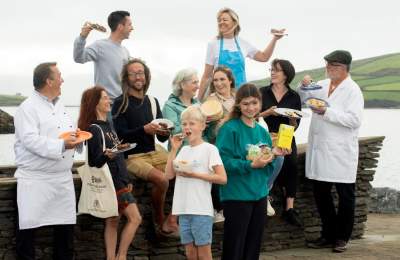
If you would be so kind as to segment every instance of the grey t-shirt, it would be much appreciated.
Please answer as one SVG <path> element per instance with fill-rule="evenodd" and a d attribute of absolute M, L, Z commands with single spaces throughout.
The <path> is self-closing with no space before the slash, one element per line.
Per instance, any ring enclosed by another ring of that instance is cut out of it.
<path fill-rule="evenodd" d="M 78 36 L 74 42 L 74 47 L 73 54 L 75 62 L 84 64 L 89 61 L 94 61 L 94 83 L 105 88 L 112 101 L 122 93 L 121 88 L 121 80 L 120 76 L 123 65 L 127 63 L 130 57 L 129 52 L 125 47 L 108 39 L 98 40 L 85 48 L 86 38 Z"/>

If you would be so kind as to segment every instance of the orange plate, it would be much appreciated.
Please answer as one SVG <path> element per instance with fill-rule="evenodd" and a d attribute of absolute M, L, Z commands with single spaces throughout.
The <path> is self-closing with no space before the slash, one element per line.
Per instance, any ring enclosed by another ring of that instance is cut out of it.
<path fill-rule="evenodd" d="M 91 138 L 92 138 L 92 134 L 90 132 L 84 131 L 78 131 L 77 134 L 76 138 L 78 142 L 82 142 L 87 140 Z M 68 131 L 60 134 L 59 137 L 61 139 L 67 139 L 71 134 L 75 134 L 75 131 Z"/>

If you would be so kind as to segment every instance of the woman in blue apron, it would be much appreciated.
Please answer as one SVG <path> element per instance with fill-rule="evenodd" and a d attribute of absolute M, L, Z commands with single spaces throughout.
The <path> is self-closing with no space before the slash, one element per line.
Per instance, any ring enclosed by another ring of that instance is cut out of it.
<path fill-rule="evenodd" d="M 275 47 L 276 41 L 280 39 L 284 34 L 285 29 L 279 30 L 274 30 L 273 37 L 263 52 L 259 50 L 249 43 L 238 36 L 240 28 L 238 15 L 231 8 L 223 8 L 217 13 L 218 29 L 218 36 L 208 44 L 205 67 L 203 75 L 200 82 L 200 87 L 198 95 L 199 101 L 204 99 L 214 68 L 220 65 L 224 65 L 230 68 L 234 75 L 237 89 L 244 83 L 246 83 L 245 60 L 245 56 L 260 62 L 264 62 L 268 61 L 272 54 Z"/>

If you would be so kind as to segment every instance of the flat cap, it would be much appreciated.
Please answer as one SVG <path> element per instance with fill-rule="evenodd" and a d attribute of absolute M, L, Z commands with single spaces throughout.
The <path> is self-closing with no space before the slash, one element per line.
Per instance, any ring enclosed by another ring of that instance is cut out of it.
<path fill-rule="evenodd" d="M 350 52 L 343 50 L 336 50 L 332 52 L 325 56 L 324 55 L 324 59 L 328 62 L 336 62 L 341 64 L 350 65 L 352 60 L 352 56 L 351 56 Z"/>

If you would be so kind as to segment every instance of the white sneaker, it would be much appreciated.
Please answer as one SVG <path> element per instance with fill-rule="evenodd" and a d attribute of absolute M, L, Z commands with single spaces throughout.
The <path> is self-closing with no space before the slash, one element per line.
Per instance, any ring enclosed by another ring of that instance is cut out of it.
<path fill-rule="evenodd" d="M 275 215 L 275 211 L 274 209 L 271 205 L 269 198 L 267 198 L 267 216 L 271 216 L 270 217 Z"/>
<path fill-rule="evenodd" d="M 215 209 L 214 212 L 214 223 L 224 222 L 225 219 L 223 215 L 223 210 L 222 210 L 218 212 Z"/>

